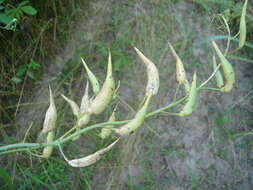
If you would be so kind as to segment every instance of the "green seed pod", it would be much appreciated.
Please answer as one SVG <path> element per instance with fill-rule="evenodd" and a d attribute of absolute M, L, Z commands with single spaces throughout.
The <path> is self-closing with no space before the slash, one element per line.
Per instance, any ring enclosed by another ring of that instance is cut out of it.
<path fill-rule="evenodd" d="M 114 94 L 115 86 L 115 84 L 112 73 L 112 69 L 111 54 L 109 53 L 108 61 L 107 74 L 105 81 L 100 91 L 93 101 L 91 103 L 90 109 L 92 114 L 96 114 L 97 115 L 103 112 L 112 99 Z"/>
<path fill-rule="evenodd" d="M 50 86 L 49 85 L 50 99 L 50 104 L 45 116 L 45 118 L 42 131 L 41 130 L 41 134 L 45 134 L 49 132 L 50 131 L 54 130 L 56 126 L 57 114 L 57 112 L 53 97 L 52 91 Z"/>
<path fill-rule="evenodd" d="M 103 127 L 99 136 L 103 139 L 108 138 L 111 134 L 113 131 L 110 127 L 113 127 L 111 126 L 105 126 L 104 129 Z M 108 120 L 108 122 L 112 122 L 116 120 L 116 113 L 115 115 L 116 111 L 116 109 L 117 105 L 114 110 Z"/>
<path fill-rule="evenodd" d="M 76 117 L 79 117 L 80 113 L 80 110 L 77 104 L 73 101 L 62 94 L 60 95 L 67 101 L 71 108 L 73 113 Z"/>
<path fill-rule="evenodd" d="M 43 151 L 42 157 L 45 158 L 49 158 L 51 155 L 53 151 L 53 146 L 48 146 L 44 148 Z M 48 132 L 48 134 L 46 140 L 47 143 L 53 142 L 55 135 L 55 131 L 52 131 Z"/>
<path fill-rule="evenodd" d="M 157 69 L 154 63 L 147 58 L 142 52 L 135 47 L 134 48 L 135 50 L 142 61 L 145 64 L 147 72 L 148 80 L 146 88 L 146 94 L 150 94 L 155 95 L 158 93 L 159 85 L 159 74 Z"/>
<path fill-rule="evenodd" d="M 137 112 L 135 116 L 130 122 L 125 125 L 124 124 L 121 128 L 113 129 L 115 132 L 121 136 L 127 136 L 131 134 L 139 128 L 143 123 L 145 119 L 145 117 L 148 107 L 149 104 L 152 96 L 152 94 L 148 94 L 146 98 L 145 96 L 145 101 L 141 109 Z"/>
<path fill-rule="evenodd" d="M 184 106 L 182 110 L 179 114 L 179 116 L 183 117 L 186 116 L 191 115 L 194 110 L 196 106 L 197 98 L 197 91 L 196 82 L 197 78 L 196 73 L 195 71 L 193 78 L 192 84 L 190 90 L 189 96 L 187 102 Z"/>
<path fill-rule="evenodd" d="M 242 48 L 244 46 L 246 39 L 247 34 L 246 21 L 246 12 L 248 0 L 245 0 L 242 10 L 242 12 L 240 20 L 240 30 L 239 28 L 240 35 L 239 44 L 239 48 Z"/>
<path fill-rule="evenodd" d="M 91 114 L 89 113 L 83 113 L 83 115 L 82 113 L 78 119 L 77 124 L 77 130 L 78 130 L 82 127 L 88 124 L 89 123 Z"/>
<path fill-rule="evenodd" d="M 221 73 L 218 69 L 215 75 L 216 84 L 218 88 L 222 88 L 224 85 L 224 81 Z M 213 70 L 215 71 L 217 67 L 215 56 L 213 56 Z"/>
<path fill-rule="evenodd" d="M 83 64 L 85 68 L 88 75 L 88 77 L 92 85 L 93 91 L 96 96 L 98 94 L 100 90 L 100 86 L 98 81 L 96 77 L 95 76 L 88 67 L 84 60 L 81 58 Z"/>
<path fill-rule="evenodd" d="M 213 40 L 212 43 L 212 44 L 221 62 L 221 66 L 223 70 L 225 80 L 225 84 L 221 89 L 220 88 L 221 92 L 227 93 L 231 91 L 234 85 L 235 81 L 235 74 L 232 65 L 230 63 L 221 52 L 217 45 Z"/>
<path fill-rule="evenodd" d="M 176 61 L 176 79 L 179 84 L 180 85 L 184 84 L 185 92 L 188 93 L 189 93 L 190 89 L 190 86 L 188 81 L 187 78 L 183 63 L 173 47 L 169 42 L 169 44 L 170 48 L 174 57 L 175 57 Z"/>
<path fill-rule="evenodd" d="M 70 160 L 68 160 L 65 158 L 69 165 L 73 167 L 85 167 L 91 165 L 95 163 L 99 160 L 100 160 L 102 155 L 110 150 L 119 140 L 119 137 L 118 139 L 108 146 L 107 147 L 100 150 L 92 154 L 82 158 Z"/>

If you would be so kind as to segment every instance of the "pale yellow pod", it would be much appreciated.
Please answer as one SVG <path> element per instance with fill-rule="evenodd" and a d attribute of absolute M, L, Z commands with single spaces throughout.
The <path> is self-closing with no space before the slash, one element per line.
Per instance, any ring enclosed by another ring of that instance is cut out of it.
<path fill-rule="evenodd" d="M 100 160 L 102 155 L 110 150 L 119 140 L 119 137 L 118 139 L 108 146 L 107 147 L 100 150 L 92 154 L 82 158 L 70 160 L 67 160 L 68 164 L 73 167 L 84 167 L 89 166 L 95 163 L 99 160 Z"/>
<path fill-rule="evenodd" d="M 83 64 L 85 68 L 88 75 L 88 77 L 92 85 L 92 88 L 95 95 L 96 95 L 98 94 L 100 90 L 100 86 L 98 81 L 96 77 L 95 76 L 88 67 L 84 60 L 81 58 Z"/>
<path fill-rule="evenodd" d="M 239 48 L 242 48 L 244 45 L 246 41 L 247 32 L 246 21 L 246 13 L 248 0 L 245 0 L 242 10 L 242 12 L 240 20 L 240 30 L 239 28 L 240 35 L 239 44 Z"/>
<path fill-rule="evenodd" d="M 82 98 L 81 103 L 80 109 L 81 113 L 87 113 L 91 111 L 89 109 L 90 105 L 90 101 L 88 93 L 89 85 L 89 84 L 87 81 L 85 92 Z"/>
<path fill-rule="evenodd" d="M 152 94 L 148 94 L 146 98 L 145 96 L 145 101 L 143 105 L 140 110 L 136 113 L 135 117 L 125 125 L 122 126 L 122 127 L 115 129 L 112 130 L 116 131 L 114 132 L 121 136 L 127 136 L 131 134 L 139 128 L 143 123 L 144 122 L 146 113 L 147 113 L 148 107 L 149 104 L 152 96 Z"/>
<path fill-rule="evenodd" d="M 159 74 L 157 69 L 154 63 L 147 58 L 140 50 L 135 47 L 134 48 L 135 50 L 142 61 L 145 64 L 147 72 L 148 80 L 146 87 L 146 94 L 150 94 L 155 95 L 158 93 L 159 85 Z"/>
<path fill-rule="evenodd" d="M 113 131 L 110 127 L 113 127 L 111 126 L 105 126 L 104 129 L 103 127 L 99 136 L 103 139 L 108 138 L 111 134 Z M 108 120 L 108 122 L 112 122 L 116 120 L 116 108 L 115 108 Z"/>
<path fill-rule="evenodd" d="M 197 78 L 196 72 L 195 71 L 193 78 L 192 84 L 190 90 L 189 96 L 187 100 L 187 102 L 184 106 L 180 113 L 179 112 L 179 116 L 183 117 L 186 116 L 191 115 L 194 110 L 196 106 L 197 100 L 197 88 L 196 84 Z"/>
<path fill-rule="evenodd" d="M 86 125 L 89 123 L 91 114 L 89 113 L 84 113 L 80 114 L 80 115 L 77 122 L 77 130 Z"/>
<path fill-rule="evenodd" d="M 215 75 L 215 78 L 216 84 L 218 88 L 222 88 L 224 85 L 224 81 L 221 73 L 218 69 Z M 215 56 L 213 56 L 213 70 L 215 71 L 217 67 Z"/>
<path fill-rule="evenodd" d="M 169 42 L 169 46 L 172 52 L 172 53 L 176 60 L 176 79 L 179 84 L 179 85 L 183 84 L 185 89 L 185 91 L 187 94 L 190 90 L 190 85 L 187 79 L 186 73 L 184 67 L 182 60 L 180 58 L 171 44 Z"/>
<path fill-rule="evenodd" d="M 220 88 L 221 92 L 227 93 L 230 92 L 233 88 L 235 81 L 235 74 L 233 68 L 231 64 L 225 57 L 220 50 L 217 45 L 213 40 L 212 43 L 212 44 L 221 62 L 221 66 L 223 70 L 225 80 L 225 84 L 221 89 Z"/>
<path fill-rule="evenodd" d="M 79 117 L 80 113 L 80 110 L 77 104 L 72 100 L 68 98 L 62 94 L 60 95 L 67 101 L 71 108 L 73 113 L 76 117 Z"/>
<path fill-rule="evenodd" d="M 111 54 L 109 53 L 108 61 L 107 74 L 105 81 L 100 91 L 93 101 L 91 103 L 90 109 L 92 114 L 93 114 L 97 115 L 103 112 L 112 99 L 114 94 L 115 87 L 115 83 L 113 77 L 112 69 Z"/>
<path fill-rule="evenodd" d="M 44 134 L 55 129 L 56 126 L 57 114 L 56 106 L 55 105 L 53 96 L 52 91 L 50 86 L 49 84 L 50 100 L 50 104 L 45 116 L 45 119 L 43 124 L 43 128 L 41 132 L 41 134 Z"/>
<path fill-rule="evenodd" d="M 53 151 L 53 146 L 48 146 L 43 149 L 42 157 L 45 158 L 49 158 L 51 155 Z M 46 144 L 47 143 L 53 142 L 55 135 L 55 131 L 52 131 L 48 132 L 46 140 Z"/>

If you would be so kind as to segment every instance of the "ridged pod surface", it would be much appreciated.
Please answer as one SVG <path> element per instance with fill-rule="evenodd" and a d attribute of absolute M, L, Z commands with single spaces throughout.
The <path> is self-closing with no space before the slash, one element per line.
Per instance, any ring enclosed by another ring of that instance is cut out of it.
<path fill-rule="evenodd" d="M 50 104 L 45 116 L 45 118 L 42 131 L 41 134 L 47 134 L 46 140 L 44 140 L 48 143 L 53 141 L 54 139 L 55 130 L 57 118 L 57 112 L 51 88 L 49 85 L 50 99 Z M 53 147 L 48 146 L 43 149 L 42 157 L 47 158 L 49 158 L 52 153 L 53 149 Z"/>
<path fill-rule="evenodd" d="M 154 63 L 147 58 L 140 50 L 135 47 L 134 48 L 135 50 L 142 61 L 145 65 L 147 70 L 148 81 L 146 87 L 146 94 L 150 94 L 155 95 L 158 93 L 159 85 L 159 74 L 157 69 Z"/>
<path fill-rule="evenodd" d="M 109 137 L 113 131 L 113 130 L 109 128 L 113 126 L 104 126 L 106 127 L 102 128 L 100 135 L 101 138 L 104 139 Z M 108 122 L 112 122 L 116 120 L 116 109 L 114 109 L 113 113 L 111 115 L 108 120 Z"/>
<path fill-rule="evenodd" d="M 115 83 L 113 78 L 112 69 L 111 54 L 109 53 L 108 61 L 107 74 L 105 81 L 100 91 L 93 101 L 91 103 L 90 109 L 92 114 L 98 115 L 99 114 L 103 112 L 112 99 L 112 98 L 114 94 L 115 87 Z"/>
<path fill-rule="evenodd" d="M 246 41 L 247 32 L 246 21 L 246 13 L 248 0 L 245 0 L 242 10 L 242 12 L 240 20 L 240 30 L 239 28 L 240 35 L 239 44 L 239 48 L 242 48 L 244 45 Z"/>
<path fill-rule="evenodd" d="M 197 78 L 196 73 L 195 71 L 193 78 L 192 84 L 190 90 L 189 96 L 187 100 L 187 102 L 184 106 L 180 113 L 179 112 L 179 116 L 183 117 L 186 116 L 191 115 L 194 110 L 196 106 L 197 100 L 197 89 L 196 84 Z"/>
<path fill-rule="evenodd" d="M 221 72 L 220 73 L 219 68 L 215 74 L 215 77 L 216 85 L 218 88 L 222 88 L 224 86 L 224 82 Z M 213 56 L 213 70 L 215 71 L 217 67 L 215 56 Z"/>
<path fill-rule="evenodd" d="M 233 68 L 231 64 L 225 57 L 221 52 L 217 45 L 213 40 L 212 43 L 212 44 L 221 62 L 221 66 L 223 70 L 225 80 L 225 84 L 221 89 L 220 87 L 220 91 L 226 93 L 230 92 L 233 88 L 235 81 L 235 74 Z"/>
<path fill-rule="evenodd" d="M 91 165 L 95 163 L 99 160 L 101 159 L 101 157 L 104 153 L 109 151 L 119 140 L 119 137 L 118 139 L 108 146 L 107 147 L 100 150 L 92 154 L 82 158 L 70 160 L 67 160 L 68 164 L 73 167 L 85 167 Z"/>
<path fill-rule="evenodd" d="M 125 125 L 122 126 L 122 127 L 115 129 L 113 129 L 118 135 L 123 136 L 127 136 L 131 134 L 139 128 L 143 123 L 144 122 L 146 113 L 147 113 L 148 107 L 149 104 L 152 96 L 152 94 L 148 94 L 146 98 L 145 96 L 145 101 L 143 105 L 140 109 L 136 114 L 134 118 Z"/>
<path fill-rule="evenodd" d="M 51 155 L 53 151 L 53 146 L 48 146 L 43 149 L 42 157 L 45 158 L 49 158 Z M 48 132 L 48 134 L 46 140 L 47 143 L 53 142 L 55 135 L 55 131 L 52 131 Z"/>
<path fill-rule="evenodd" d="M 100 90 L 100 86 L 98 81 L 96 77 L 91 71 L 84 60 L 81 58 L 81 60 L 85 68 L 88 75 L 88 77 L 91 83 L 94 94 L 96 95 L 98 94 Z"/>
<path fill-rule="evenodd" d="M 186 94 L 189 93 L 190 89 L 190 86 L 188 81 L 187 78 L 183 63 L 182 61 L 171 44 L 169 43 L 170 48 L 174 57 L 175 57 L 176 61 L 176 78 L 177 82 L 181 85 L 184 85 L 185 90 Z"/>

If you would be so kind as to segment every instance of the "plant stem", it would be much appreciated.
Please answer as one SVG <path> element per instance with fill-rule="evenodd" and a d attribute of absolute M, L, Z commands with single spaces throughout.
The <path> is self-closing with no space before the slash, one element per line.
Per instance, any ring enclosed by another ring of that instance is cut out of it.
<path fill-rule="evenodd" d="M 19 143 L 2 146 L 0 148 L 0 155 L 3 155 L 11 153 L 20 152 L 42 148 L 48 146 L 58 146 L 59 144 L 63 144 L 71 140 L 77 136 L 83 134 L 87 133 L 87 132 L 96 128 L 101 128 L 108 125 L 112 125 L 115 126 L 125 124 L 129 122 L 129 120 L 125 120 L 123 121 L 105 122 L 97 124 L 92 125 L 85 128 L 81 129 L 66 137 L 65 136 L 66 134 L 62 136 L 50 143 Z M 173 107 L 181 103 L 185 100 L 186 100 L 187 96 L 184 97 L 168 105 L 151 112 L 147 114 L 145 118 L 148 118 L 153 116 L 163 111 Z"/>

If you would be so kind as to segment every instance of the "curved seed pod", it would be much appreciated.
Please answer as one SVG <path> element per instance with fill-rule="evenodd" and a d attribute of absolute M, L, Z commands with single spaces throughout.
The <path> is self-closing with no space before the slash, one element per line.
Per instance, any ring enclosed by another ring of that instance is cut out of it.
<path fill-rule="evenodd" d="M 82 158 L 71 160 L 67 160 L 68 164 L 73 167 L 85 167 L 91 165 L 95 163 L 99 160 L 100 160 L 102 155 L 110 150 L 119 140 L 119 137 L 118 139 L 108 146 L 107 147 L 100 150 L 88 156 Z"/>
<path fill-rule="evenodd" d="M 173 47 L 169 42 L 169 44 L 170 48 L 174 57 L 175 57 L 176 61 L 176 79 L 179 84 L 179 85 L 183 84 L 185 89 L 185 92 L 188 93 L 189 93 L 190 89 L 190 86 L 188 81 L 187 78 L 183 63 Z"/>
<path fill-rule="evenodd" d="M 149 104 L 152 96 L 152 94 L 148 94 L 146 98 L 145 96 L 145 101 L 141 109 L 137 112 L 135 116 L 130 122 L 125 125 L 124 125 L 120 128 L 115 129 L 111 129 L 113 130 L 118 134 L 121 136 L 127 136 L 131 134 L 140 127 L 143 123 L 145 119 L 145 117 L 148 107 Z"/>
<path fill-rule="evenodd" d="M 57 112 L 53 97 L 52 91 L 50 86 L 49 84 L 50 100 L 50 104 L 45 116 L 45 119 L 43 124 L 43 128 L 41 132 L 41 134 L 44 134 L 55 129 L 56 125 L 57 116 Z"/>
<path fill-rule="evenodd" d="M 91 116 L 92 115 L 88 112 L 84 113 L 81 113 L 78 118 L 76 125 L 76 131 L 80 130 L 82 128 L 88 124 L 90 120 Z M 78 139 L 80 136 L 79 134 L 78 137 L 77 135 L 74 139 L 73 137 L 73 141 Z"/>
<path fill-rule="evenodd" d="M 43 149 L 42 157 L 45 158 L 49 158 L 51 155 L 53 150 L 53 146 L 48 146 Z M 53 142 L 55 135 L 55 131 L 52 131 L 48 132 L 48 134 L 46 140 L 47 143 Z"/>
<path fill-rule="evenodd" d="M 77 117 L 79 117 L 80 113 L 80 110 L 77 104 L 73 101 L 68 98 L 62 94 L 61 95 L 69 104 L 72 110 L 74 115 Z"/>
<path fill-rule="evenodd" d="M 246 12 L 248 0 L 245 0 L 242 10 L 242 12 L 240 20 L 240 27 L 239 31 L 240 33 L 239 48 L 242 48 L 244 46 L 246 39 L 247 32 L 246 23 Z"/>
<path fill-rule="evenodd" d="M 101 138 L 104 139 L 109 137 L 113 131 L 113 130 L 108 127 L 113 127 L 111 126 L 105 126 L 105 128 L 102 128 L 100 135 Z M 113 112 L 110 117 L 109 116 L 108 122 L 112 122 L 116 120 L 116 113 L 115 115 L 116 111 L 117 106 L 116 106 Z"/>
<path fill-rule="evenodd" d="M 100 86 L 98 81 L 96 77 L 95 76 L 88 67 L 84 60 L 81 58 L 83 64 L 85 68 L 88 75 L 88 77 L 92 85 L 93 91 L 96 96 L 98 94 L 100 90 Z"/>
<path fill-rule="evenodd" d="M 115 86 L 115 84 L 112 73 L 112 68 L 111 55 L 109 52 L 108 62 L 107 75 L 104 83 L 100 91 L 93 101 L 91 103 L 90 109 L 92 114 L 96 114 L 97 115 L 103 112 L 106 107 L 110 102 L 111 101 L 114 94 Z"/>
<path fill-rule="evenodd" d="M 218 69 L 215 75 L 216 84 L 218 88 L 222 88 L 224 85 L 224 81 L 221 73 Z M 215 56 L 213 56 L 213 70 L 216 70 L 217 66 Z"/>
<path fill-rule="evenodd" d="M 80 109 L 81 113 L 84 113 L 89 112 L 90 101 L 89 98 L 88 91 L 89 87 L 89 83 L 87 81 L 85 92 L 83 97 L 82 98 Z"/>
<path fill-rule="evenodd" d="M 135 47 L 134 48 L 135 50 L 142 61 L 145 64 L 147 72 L 148 78 L 148 80 L 146 88 L 146 94 L 150 94 L 155 95 L 158 93 L 159 85 L 159 74 L 157 69 L 154 63 L 147 58 L 142 52 Z"/>
<path fill-rule="evenodd" d="M 225 81 L 225 85 L 220 89 L 221 91 L 226 93 L 231 91 L 235 82 L 235 74 L 232 65 L 230 63 L 221 52 L 217 45 L 213 40 L 212 43 L 212 44 L 221 62 L 221 66 L 223 70 L 224 74 Z"/>
<path fill-rule="evenodd" d="M 179 116 L 183 117 L 186 116 L 191 115 L 194 110 L 196 106 L 197 99 L 197 95 L 196 80 L 197 76 L 196 75 L 196 71 L 194 74 L 192 83 L 188 99 L 187 103 L 185 104 L 182 110 L 179 114 Z"/>
<path fill-rule="evenodd" d="M 77 130 L 81 128 L 83 126 L 87 125 L 89 123 L 91 114 L 89 113 L 85 113 L 81 114 L 77 122 Z"/>

